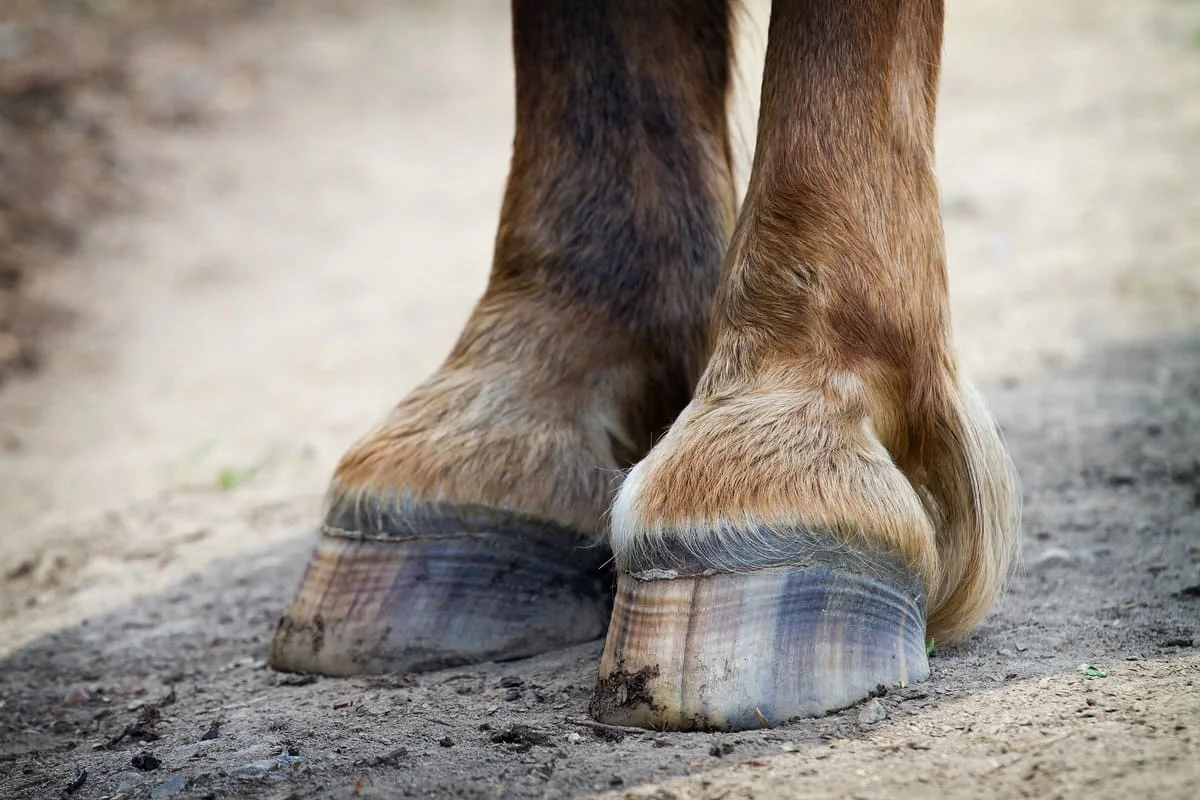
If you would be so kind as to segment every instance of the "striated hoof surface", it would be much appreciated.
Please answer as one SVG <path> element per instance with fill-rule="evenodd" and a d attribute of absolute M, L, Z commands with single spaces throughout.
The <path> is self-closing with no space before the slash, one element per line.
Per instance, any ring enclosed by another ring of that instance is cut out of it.
<path fill-rule="evenodd" d="M 611 605 L 611 576 L 601 569 L 609 554 L 578 533 L 553 524 L 481 508 L 425 506 L 392 508 L 361 499 L 351 507 L 331 510 L 297 595 L 276 628 L 269 661 L 278 670 L 339 675 L 430 670 L 497 659 L 518 658 L 598 638 L 604 633 Z"/>
<path fill-rule="evenodd" d="M 701 568 L 694 557 L 672 558 L 665 550 L 650 558 L 670 568 L 643 568 L 619 574 L 615 603 L 590 714 L 603 723 L 675 730 L 738 730 L 768 727 L 799 717 L 818 716 L 853 705 L 880 687 L 925 680 L 929 672 L 925 642 L 925 601 L 919 580 L 885 557 L 841 553 L 835 548 L 807 547 L 806 566 L 770 565 L 732 572 L 733 558 L 705 558 L 709 567 Z M 792 544 L 780 550 L 800 550 Z M 821 551 L 829 558 L 811 557 Z"/>

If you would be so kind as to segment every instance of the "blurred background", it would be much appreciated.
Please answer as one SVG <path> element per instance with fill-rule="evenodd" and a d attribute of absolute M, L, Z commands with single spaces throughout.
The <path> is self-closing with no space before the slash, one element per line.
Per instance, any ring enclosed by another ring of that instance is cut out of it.
<path fill-rule="evenodd" d="M 485 281 L 512 131 L 512 76 L 506 3 L 495 0 L 347 4 L 314 0 L 6 0 L 0 13 L 0 381 L 0 649 L 174 579 L 213 558 L 311 531 L 325 481 L 342 450 L 442 359 Z M 967 366 L 987 387 L 1014 386 L 1057 371 L 1109 345 L 1193 335 L 1200 321 L 1200 3 L 1184 0 L 1009 0 L 994 2 L 951 0 L 937 142 L 958 342 Z M 751 150 L 767 8 L 760 2 L 743 9 L 737 95 L 731 109 L 742 175 Z"/>

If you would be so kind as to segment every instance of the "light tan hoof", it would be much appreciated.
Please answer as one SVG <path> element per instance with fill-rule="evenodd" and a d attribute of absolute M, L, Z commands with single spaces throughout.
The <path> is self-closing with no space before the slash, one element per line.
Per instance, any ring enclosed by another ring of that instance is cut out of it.
<path fill-rule="evenodd" d="M 676 730 L 736 730 L 769 727 L 799 717 L 818 716 L 853 705 L 879 688 L 924 680 L 929 673 L 925 641 L 924 599 L 916 580 L 892 580 L 892 569 L 859 575 L 840 566 L 768 567 L 745 572 L 681 575 L 666 569 L 619 575 L 616 599 L 590 713 L 604 723 Z"/>
<path fill-rule="evenodd" d="M 577 534 L 555 525 L 478 508 L 407 507 L 396 511 L 363 501 L 342 514 L 331 513 L 296 596 L 277 628 L 270 652 L 270 665 L 279 670 L 337 675 L 430 670 L 483 661 L 523 657 L 598 638 L 604 633 L 611 602 L 611 577 L 600 568 L 609 555 Z"/>

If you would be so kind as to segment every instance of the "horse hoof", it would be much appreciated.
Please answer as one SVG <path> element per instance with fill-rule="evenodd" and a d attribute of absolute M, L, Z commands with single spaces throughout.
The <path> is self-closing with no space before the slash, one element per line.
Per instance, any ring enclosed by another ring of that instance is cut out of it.
<path fill-rule="evenodd" d="M 741 730 L 775 726 L 794 718 L 817 716 L 851 706 L 882 687 L 923 681 L 929 674 L 925 637 L 925 599 L 919 581 L 893 565 L 871 570 L 865 559 L 842 559 L 837 563 L 724 572 L 661 569 L 619 574 L 613 613 L 590 713 L 601 722 L 672 730 Z"/>
<path fill-rule="evenodd" d="M 277 626 L 269 661 L 277 670 L 338 675 L 430 670 L 491 660 L 519 658 L 598 638 L 604 633 L 611 604 L 611 579 L 601 568 L 609 554 L 576 533 L 552 524 L 485 509 L 432 507 L 393 509 L 371 501 L 359 501 L 342 511 L 331 512 L 295 599 Z"/>

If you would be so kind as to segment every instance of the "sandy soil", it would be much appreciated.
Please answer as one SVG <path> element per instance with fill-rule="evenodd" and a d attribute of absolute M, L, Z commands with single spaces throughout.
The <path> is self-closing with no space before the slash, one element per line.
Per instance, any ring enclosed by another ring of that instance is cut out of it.
<path fill-rule="evenodd" d="M 37 302 L 72 310 L 73 321 L 48 341 L 46 369 L 0 391 L 0 796 L 9 797 L 219 797 L 569 796 L 614 790 L 635 797 L 986 796 L 1196 797 L 1200 792 L 1200 234 L 1200 48 L 1200 5 L 1180 0 L 951 3 L 939 145 L 957 334 L 966 363 L 981 380 L 1007 432 L 1026 485 L 1025 565 L 994 614 L 964 645 L 935 653 L 933 680 L 825 719 L 741 735 L 679 735 L 601 728 L 585 721 L 599 643 L 527 660 L 422 675 L 354 680 L 300 679 L 264 669 L 265 643 L 304 565 L 325 480 L 341 450 L 441 359 L 485 279 L 511 129 L 508 35 L 502 6 L 467 1 L 404 7 L 364 4 L 352 12 L 275 11 L 196 50 L 149 43 L 134 53 L 134 74 L 163 88 L 165 118 L 129 122 L 118 140 L 144 201 L 91 231 L 72 262 L 35 278 Z M 177 103 L 207 110 L 178 125 Z M 750 24 L 749 39 L 761 47 L 762 24 Z"/>

